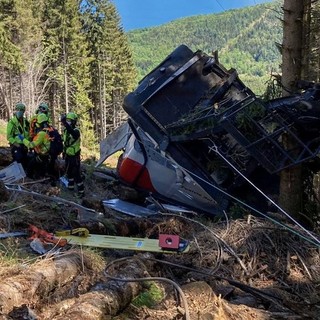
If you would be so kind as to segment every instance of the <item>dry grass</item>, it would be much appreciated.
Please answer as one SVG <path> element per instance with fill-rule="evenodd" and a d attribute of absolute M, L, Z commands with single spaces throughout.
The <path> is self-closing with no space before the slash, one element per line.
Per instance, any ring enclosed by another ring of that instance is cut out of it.
<path fill-rule="evenodd" d="M 6 138 L 6 130 L 7 122 L 4 122 L 6 121 L 0 119 L 0 147 L 6 147 L 8 146 L 8 142 Z"/>

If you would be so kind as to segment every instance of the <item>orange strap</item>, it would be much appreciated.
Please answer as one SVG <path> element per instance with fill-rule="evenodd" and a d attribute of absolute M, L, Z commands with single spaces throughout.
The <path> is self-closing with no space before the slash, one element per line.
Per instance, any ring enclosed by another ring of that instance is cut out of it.
<path fill-rule="evenodd" d="M 33 225 L 29 225 L 28 232 L 29 230 L 30 234 L 29 240 L 34 240 L 32 239 L 38 238 L 44 243 L 53 243 L 58 246 L 62 247 L 66 245 L 67 244 L 67 240 L 65 239 L 55 237 L 53 233 L 50 233 L 44 230 L 40 229 Z"/>

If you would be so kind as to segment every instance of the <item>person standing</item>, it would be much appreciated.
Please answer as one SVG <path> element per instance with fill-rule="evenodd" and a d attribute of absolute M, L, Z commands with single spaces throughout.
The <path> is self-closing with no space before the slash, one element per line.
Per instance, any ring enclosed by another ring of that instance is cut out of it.
<path fill-rule="evenodd" d="M 8 123 L 7 128 L 7 139 L 10 145 L 13 161 L 15 161 L 22 164 L 23 168 L 26 169 L 28 164 L 28 150 L 26 146 L 25 146 L 20 138 L 20 136 L 24 137 L 29 140 L 29 122 L 24 116 L 26 108 L 25 103 L 20 102 L 15 105 L 15 113 Z"/>
<path fill-rule="evenodd" d="M 29 135 L 32 140 L 36 134 L 36 128 L 37 116 L 42 113 L 46 115 L 47 115 L 49 124 L 51 124 L 51 122 L 49 108 L 48 104 L 44 102 L 41 102 L 38 107 L 35 114 L 30 120 L 30 124 Z"/>
<path fill-rule="evenodd" d="M 68 190 L 74 190 L 76 183 L 77 189 L 77 195 L 82 198 L 84 195 L 84 184 L 81 175 L 80 167 L 81 163 L 81 134 L 79 129 L 77 126 L 78 115 L 72 112 L 70 112 L 61 118 L 61 122 L 64 126 L 63 137 L 63 141 L 64 149 L 63 153 L 65 161 L 65 168 L 66 174 L 68 181 Z"/>

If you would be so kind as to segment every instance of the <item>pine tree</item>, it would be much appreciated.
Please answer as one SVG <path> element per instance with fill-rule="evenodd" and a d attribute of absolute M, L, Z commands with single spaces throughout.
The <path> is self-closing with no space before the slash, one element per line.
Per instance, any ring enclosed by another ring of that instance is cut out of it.
<path fill-rule="evenodd" d="M 120 102 L 125 94 L 132 89 L 135 84 L 136 73 L 126 36 L 120 25 L 120 19 L 115 7 L 109 0 L 100 1 L 92 0 L 87 2 L 83 9 L 83 27 L 90 45 L 90 55 L 94 58 L 91 64 L 92 84 L 92 92 L 91 97 L 98 110 L 95 110 L 96 128 L 100 128 L 100 139 L 104 138 L 106 134 L 116 128 L 123 121 L 124 115 Z"/>
<path fill-rule="evenodd" d="M 304 0 L 304 4 L 303 38 L 302 66 L 302 73 L 301 77 L 303 80 L 312 81 L 319 83 L 320 79 L 320 27 L 319 23 L 320 15 L 320 1 Z M 320 197 L 320 172 L 305 166 L 303 172 L 304 182 L 303 187 L 304 185 L 304 211 L 315 227 L 319 223 L 320 213 L 320 205 L 319 201 Z"/>
<path fill-rule="evenodd" d="M 25 102 L 27 106 L 27 110 L 30 114 L 34 109 L 40 94 L 43 90 L 41 82 L 41 76 L 43 68 L 42 63 L 44 55 L 41 44 L 42 35 L 40 19 L 43 5 L 43 0 L 2 0 L 0 3 L 0 13 L 1 17 L 0 30 L 0 42 L 3 43 L 1 56 L 5 59 L 1 59 L 2 72 L 2 78 L 6 85 L 2 86 L 7 88 L 7 92 L 3 92 L 5 97 L 6 93 L 8 97 L 9 111 L 14 103 L 20 100 Z"/>
<path fill-rule="evenodd" d="M 302 63 L 302 58 L 303 12 L 304 12 L 303 1 L 297 1 L 285 0 L 283 8 L 284 12 L 283 42 L 282 51 L 282 84 L 284 88 L 283 92 L 283 96 L 287 96 L 297 90 L 297 80 L 301 79 Z M 292 168 L 286 169 L 281 172 L 280 191 L 280 203 L 283 208 L 298 220 L 302 211 L 302 165 L 298 165 Z M 284 134 L 283 137 L 283 141 L 288 149 L 292 149 L 294 146 L 290 138 Z"/>
<path fill-rule="evenodd" d="M 305 0 L 305 7 L 307 11 L 307 17 L 304 25 L 306 29 L 304 38 L 305 42 L 306 51 L 304 55 L 305 59 L 304 70 L 305 77 L 308 77 L 308 79 L 313 81 L 320 82 L 320 26 L 319 22 L 320 18 L 320 0 L 314 1 L 309 0 Z"/>
<path fill-rule="evenodd" d="M 18 0 L 16 4 L 18 15 L 17 21 L 18 21 L 20 37 L 19 38 L 19 46 L 22 52 L 24 67 L 21 73 L 21 87 L 23 98 L 22 100 L 26 103 L 29 108 L 30 115 L 34 113 L 40 102 L 44 99 L 46 92 L 46 84 L 43 78 L 43 71 L 45 73 L 44 64 L 46 53 L 43 49 L 42 41 L 43 33 L 42 22 L 41 20 L 43 11 L 44 1 L 42 0 Z"/>
<path fill-rule="evenodd" d="M 19 47 L 17 46 L 20 32 L 19 27 L 18 20 L 18 14 L 16 4 L 17 2 L 13 0 L 0 0 L 0 42 L 1 62 L 2 66 L 14 69 L 19 70 L 23 67 L 22 60 L 21 51 Z"/>
<path fill-rule="evenodd" d="M 82 31 L 82 27 L 80 17 L 79 1 L 75 0 L 47 0 L 45 7 L 45 13 L 44 17 L 46 25 L 44 45 L 48 53 L 47 57 L 48 71 L 47 75 L 48 79 L 51 83 L 50 90 L 50 103 L 54 106 L 53 111 L 60 113 L 76 112 L 80 117 L 80 126 L 85 128 L 86 134 L 83 134 L 83 142 L 88 145 L 92 145 L 94 141 L 94 135 L 90 124 L 88 112 L 92 108 L 92 104 L 89 95 L 90 82 L 89 61 L 86 39 Z"/>

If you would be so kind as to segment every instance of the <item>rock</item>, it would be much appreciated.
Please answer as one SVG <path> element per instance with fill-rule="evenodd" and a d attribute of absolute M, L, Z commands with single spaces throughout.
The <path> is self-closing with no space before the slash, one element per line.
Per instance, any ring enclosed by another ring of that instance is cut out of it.
<path fill-rule="evenodd" d="M 10 317 L 10 319 L 21 319 L 30 320 L 34 320 L 38 319 L 38 318 L 34 312 L 25 304 L 21 305 L 23 306 L 18 307 L 14 307 L 12 311 L 8 314 Z"/>

